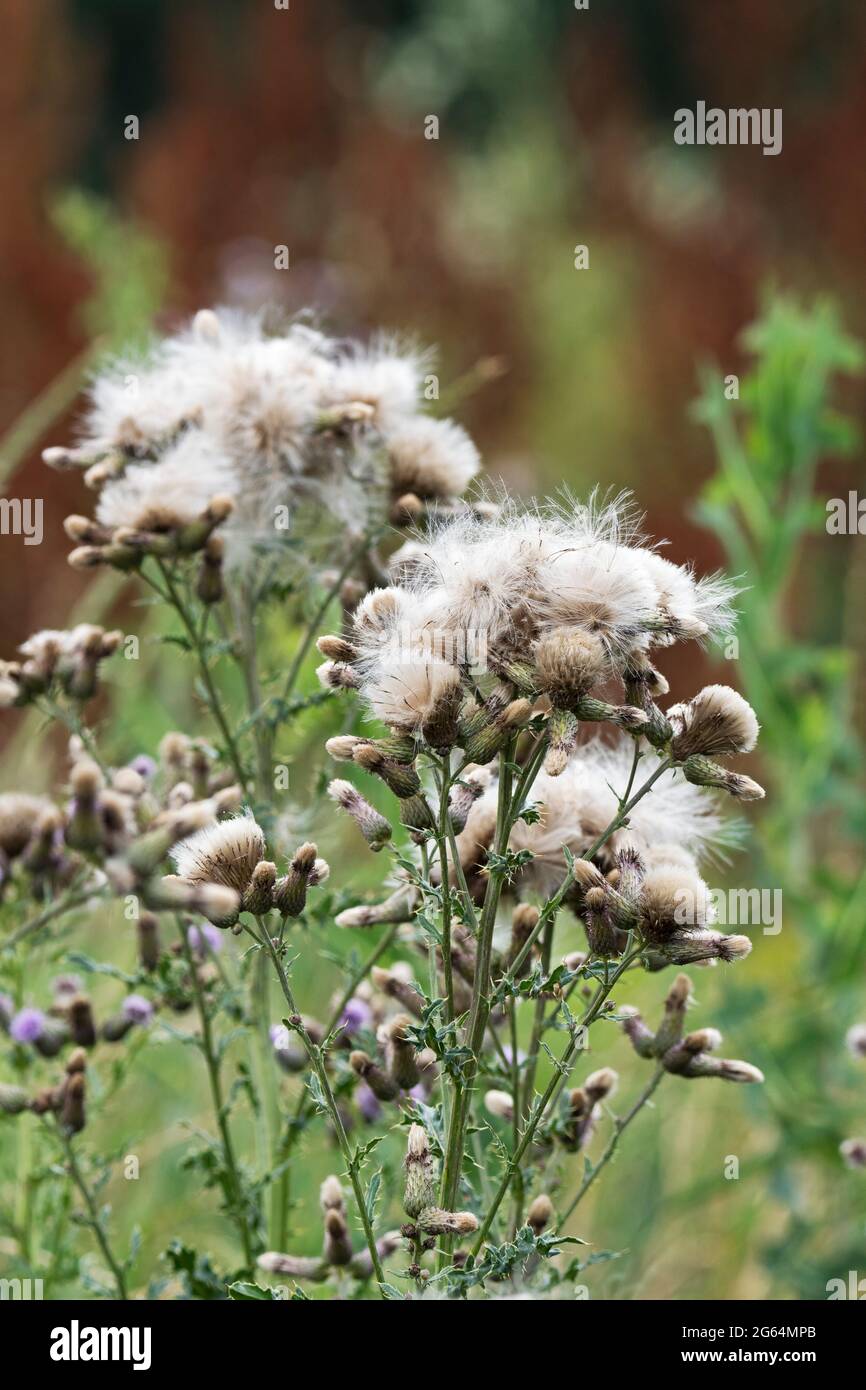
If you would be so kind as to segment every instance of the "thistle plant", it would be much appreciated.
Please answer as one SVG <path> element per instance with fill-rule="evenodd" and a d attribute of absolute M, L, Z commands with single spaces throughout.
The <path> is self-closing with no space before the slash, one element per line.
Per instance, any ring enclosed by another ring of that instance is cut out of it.
<path fill-rule="evenodd" d="M 681 1081 L 762 1082 L 756 1066 L 721 1057 L 715 1028 L 687 1029 L 692 969 L 735 963 L 749 954 L 749 938 L 720 931 L 702 864 L 729 843 L 723 802 L 760 800 L 763 788 L 730 761 L 753 750 L 760 730 L 752 707 L 732 688 L 714 684 L 667 708 L 663 655 L 673 643 L 718 640 L 733 628 L 734 585 L 671 563 L 645 538 L 628 497 L 519 502 L 492 488 L 464 497 L 480 460 L 462 428 L 423 409 L 426 358 L 384 338 L 362 348 L 298 322 L 282 329 L 208 310 L 140 362 L 115 364 L 95 379 L 76 446 L 45 451 L 51 467 L 80 468 L 97 501 L 92 515 L 67 518 L 73 568 L 114 567 L 155 598 L 197 671 L 194 687 L 206 724 L 168 732 L 156 748 L 139 748 L 134 728 L 112 729 L 112 745 L 129 744 L 120 764 L 103 753 L 105 727 L 91 716 L 124 636 L 95 627 L 37 634 L 0 671 L 3 705 L 31 704 L 67 730 L 68 765 L 53 797 L 19 789 L 0 795 L 3 936 L 4 1126 L 18 1126 L 18 1188 L 9 1224 L 22 1268 L 42 1267 L 33 1221 L 71 1189 L 96 1242 L 99 1270 L 87 1286 L 122 1298 L 139 1288 L 215 1297 L 304 1297 L 307 1285 L 339 1297 L 431 1298 L 543 1293 L 576 1277 L 581 1261 L 563 1259 L 578 1205 L 663 1082 L 672 1108 Z M 186 1163 L 218 1198 L 235 1255 L 222 1271 L 190 1250 L 180 1230 L 161 1270 L 141 1269 L 136 1245 L 120 1256 L 100 1190 L 111 1164 L 87 1148 L 91 1114 L 109 1108 L 147 1047 L 192 1045 L 200 1056 L 213 1125 Z M 332 923 L 345 944 L 343 977 L 326 1007 L 300 997 L 298 964 Z M 303 716 L 324 708 L 330 724 L 321 752 L 318 802 L 280 780 L 281 767 L 309 752 Z M 360 893 L 336 856 L 297 832 L 302 823 L 378 858 L 381 891 Z M 125 921 L 123 967 L 76 951 L 75 932 L 97 912 Z M 294 1183 L 309 1154 L 328 1150 L 329 1175 L 316 1214 L 297 1206 Z M 664 974 L 655 1028 L 622 998 L 636 973 Z M 634 1078 L 619 1077 L 603 1060 L 609 1024 L 620 1024 L 636 1051 Z M 60 960 L 65 971 L 46 994 L 44 964 Z M 617 1115 L 613 1096 L 636 1086 L 636 1097 Z"/>

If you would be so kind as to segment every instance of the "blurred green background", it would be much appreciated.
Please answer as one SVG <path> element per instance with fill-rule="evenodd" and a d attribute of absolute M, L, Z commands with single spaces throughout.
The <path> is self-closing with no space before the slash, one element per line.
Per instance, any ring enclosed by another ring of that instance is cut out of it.
<path fill-rule="evenodd" d="M 89 582 L 66 568 L 62 517 L 87 508 L 79 477 L 45 473 L 38 449 L 69 437 L 78 387 L 92 355 L 171 326 L 203 303 L 316 307 L 339 333 L 384 325 L 438 345 L 443 382 L 496 355 L 508 369 L 460 407 L 491 472 L 521 492 L 630 486 L 671 558 L 745 575 L 737 654 L 676 649 L 662 663 L 675 700 L 716 679 L 741 688 L 765 725 L 757 775 L 769 788 L 740 858 L 710 874 L 712 885 L 783 890 L 783 929 L 777 936 L 753 929 L 755 952 L 739 969 L 695 972 L 701 1024 L 721 1026 L 727 1050 L 764 1068 L 765 1088 L 668 1081 L 580 1212 L 576 1232 L 621 1256 L 586 1272 L 592 1298 L 824 1298 L 826 1281 L 866 1267 L 866 1179 L 841 1165 L 839 1140 L 866 1129 L 866 1083 L 842 1043 L 847 1026 L 866 1015 L 866 881 L 863 860 L 864 537 L 826 535 L 824 502 L 864 483 L 856 425 L 864 412 L 859 341 L 866 338 L 862 213 L 866 200 L 866 11 L 854 0 L 733 0 L 726 6 L 632 0 L 576 11 L 567 0 L 293 0 L 286 11 L 265 0 L 0 0 L 4 39 L 0 251 L 0 476 L 9 495 L 45 498 L 45 543 L 30 549 L 11 536 L 0 547 L 0 655 L 38 628 L 107 613 L 127 628 L 158 638 L 158 620 L 110 579 Z M 139 1154 L 143 1179 L 109 1185 L 120 1244 L 142 1226 L 137 1282 L 144 1285 L 173 1235 L 230 1259 L 213 1200 L 179 1164 L 190 1140 L 182 1120 L 209 1124 L 200 1059 L 180 1044 L 151 1045 L 86 1135 L 104 1154 Z M 183 655 L 154 641 L 114 676 L 110 753 L 126 759 L 194 718 Z M 776 159 L 748 147 L 688 149 L 673 144 L 673 111 L 697 102 L 783 108 L 784 148 Z M 46 785 L 60 748 L 29 719 L 5 716 L 0 729 L 2 787 Z M 348 952 L 345 936 L 324 926 L 298 962 L 299 993 L 321 1012 L 336 981 L 320 969 L 322 951 Z M 341 865 L 338 888 L 374 887 L 378 871 L 327 821 L 312 820 L 322 851 Z M 308 713 L 292 785 L 301 808 L 320 771 L 319 745 L 341 716 L 330 709 Z M 315 1249 L 320 1236 L 312 1195 L 330 1160 L 308 1145 L 294 1248 Z M 74 945 L 127 966 L 132 949 L 119 913 L 91 924 Z M 627 1099 L 647 1079 L 615 1029 L 602 1024 L 592 1063 L 618 1067 Z M 621 995 L 653 1015 L 667 979 L 660 975 Z M 9 1185 L 17 1156 L 10 1126 L 2 1127 L 0 1176 Z M 740 401 L 725 401 L 720 377 L 739 374 Z M 116 1002 L 117 982 L 96 980 L 93 996 Z M 290 270 L 273 269 L 277 245 L 289 247 Z M 589 269 L 574 269 L 575 246 L 589 247 Z M 576 927 L 562 927 L 562 949 L 579 945 Z"/>

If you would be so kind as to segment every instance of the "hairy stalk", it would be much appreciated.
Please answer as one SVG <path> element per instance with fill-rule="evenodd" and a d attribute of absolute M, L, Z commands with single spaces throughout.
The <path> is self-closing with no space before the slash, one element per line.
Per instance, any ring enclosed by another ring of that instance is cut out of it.
<path fill-rule="evenodd" d="M 118 1300 L 127 1301 L 129 1297 L 124 1269 L 112 1252 L 103 1223 L 103 1219 L 90 1189 L 78 1163 L 70 1136 L 58 1124 L 57 1129 L 65 1154 L 67 1170 L 82 1198 L 87 1212 L 86 1223 L 94 1233 L 97 1243 L 115 1282 Z"/>
<path fill-rule="evenodd" d="M 583 1038 L 584 1032 L 595 1020 L 610 990 L 631 963 L 641 953 L 637 951 L 622 961 L 606 986 L 589 1007 L 577 1026 L 573 1027 L 570 1041 L 557 1064 L 556 1069 L 544 1092 L 536 1101 L 516 1150 L 510 1160 L 496 1193 L 479 1230 L 471 1252 L 477 1256 L 492 1225 L 502 1201 L 508 1192 L 523 1156 L 529 1146 L 546 1111 L 557 1090 L 561 1078 L 566 1075 Z"/>
<path fill-rule="evenodd" d="M 189 969 L 202 1030 L 202 1048 L 207 1070 L 216 1122 L 219 1130 L 228 1182 L 228 1196 L 232 1213 L 240 1235 L 246 1267 L 253 1268 L 252 1244 L 247 1217 L 242 1183 L 235 1155 L 222 1088 L 219 1059 L 215 1048 L 210 1016 L 186 928 L 178 918 L 182 947 Z"/>
<path fill-rule="evenodd" d="M 522 1097 L 518 1102 L 515 1117 L 516 1123 L 528 1111 L 533 1097 L 542 1036 L 544 1030 L 546 1002 L 543 992 L 539 992 L 535 1002 L 533 1024 Z M 542 947 L 541 964 L 544 978 L 549 975 L 553 941 L 554 921 L 551 917 L 547 919 Z"/>
<path fill-rule="evenodd" d="M 325 1037 L 329 1036 L 337 1026 L 349 1001 L 362 981 L 368 976 L 370 971 L 391 945 L 397 932 L 399 923 L 390 925 L 380 941 L 353 973 L 325 1025 Z M 301 1092 L 295 1109 L 287 1123 L 278 1156 L 279 1162 L 285 1166 L 303 1127 L 313 1101 L 309 1091 L 305 1086 Z M 288 1213 L 290 1201 L 290 1172 L 286 1165 L 279 1181 L 281 1185 L 280 1236 L 275 1248 L 281 1250 L 285 1248 L 288 1230 Z"/>
<path fill-rule="evenodd" d="M 441 924 L 443 968 L 446 998 L 446 1022 L 453 1023 L 455 1016 L 453 970 L 451 946 L 451 897 L 449 863 L 447 846 L 448 828 L 450 821 L 448 802 L 451 785 L 450 753 L 445 753 L 442 757 L 439 813 L 436 836 L 438 850 L 442 906 Z"/>
<path fill-rule="evenodd" d="M 210 668 L 205 643 L 185 605 L 169 568 L 160 558 L 156 562 L 166 586 L 166 593 L 168 600 L 178 613 L 196 657 L 206 696 L 206 702 L 224 740 L 226 751 L 235 774 L 244 791 L 248 790 L 248 779 L 236 741 L 229 726 Z M 148 580 L 157 592 L 161 593 L 161 587 Z"/>
<path fill-rule="evenodd" d="M 457 1197 L 471 1094 L 490 1011 L 489 991 L 492 944 L 497 911 L 504 881 L 502 871 L 490 871 L 479 924 L 475 974 L 466 1041 L 471 1053 L 463 1082 L 455 1082 L 454 1096 L 446 1144 L 441 1186 L 441 1204 L 447 1209 L 453 1209 Z M 494 842 L 497 855 L 504 855 L 513 823 L 510 814 L 512 804 L 511 765 L 514 749 L 513 738 L 499 756 L 499 776 L 497 826 Z M 444 1249 L 440 1254 L 440 1261 L 444 1256 Z"/>

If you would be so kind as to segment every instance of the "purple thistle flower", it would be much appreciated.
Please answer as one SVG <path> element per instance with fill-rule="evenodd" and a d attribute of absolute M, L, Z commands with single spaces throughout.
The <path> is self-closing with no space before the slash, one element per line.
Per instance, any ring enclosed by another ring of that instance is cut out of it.
<path fill-rule="evenodd" d="M 154 759 L 146 754 L 143 753 L 136 756 L 128 765 L 144 779 L 149 781 L 156 772 L 156 763 Z"/>
<path fill-rule="evenodd" d="M 281 1023 L 272 1025 L 269 1030 L 269 1034 L 270 1040 L 276 1052 L 284 1052 L 289 1050 L 289 1031 L 285 1025 Z"/>
<path fill-rule="evenodd" d="M 44 1013 L 39 1009 L 29 1007 L 19 1010 L 12 1019 L 9 1031 L 14 1041 L 23 1044 L 33 1043 L 43 1034 L 46 1019 Z"/>
<path fill-rule="evenodd" d="M 143 996 L 136 994 L 130 994 L 122 1003 L 122 1012 L 126 1018 L 135 1024 L 143 1025 L 149 1022 L 153 1015 L 153 1004 Z"/>
<path fill-rule="evenodd" d="M 362 999 L 355 996 L 348 1000 L 341 1017 L 340 1026 L 343 1031 L 350 1036 L 369 1026 L 373 1017 L 371 1007 Z"/>
<path fill-rule="evenodd" d="M 382 1107 L 370 1088 L 364 1082 L 356 1087 L 355 1096 L 361 1116 L 366 1123 L 373 1123 L 378 1120 L 382 1112 Z"/>
<path fill-rule="evenodd" d="M 203 954 L 209 951 L 215 954 L 221 950 L 223 946 L 224 935 L 219 929 L 208 923 L 204 923 L 200 926 L 193 926 L 189 928 L 188 939 L 192 949 Z"/>

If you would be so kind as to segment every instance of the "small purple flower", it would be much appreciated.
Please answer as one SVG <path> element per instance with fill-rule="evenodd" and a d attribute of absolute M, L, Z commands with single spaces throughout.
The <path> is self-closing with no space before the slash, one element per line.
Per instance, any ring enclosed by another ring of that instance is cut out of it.
<path fill-rule="evenodd" d="M 136 756 L 128 765 L 144 779 L 148 781 L 152 778 L 156 771 L 156 763 L 153 758 L 143 753 Z"/>
<path fill-rule="evenodd" d="M 81 981 L 79 977 L 74 975 L 62 975 L 55 978 L 52 982 L 53 991 L 56 999 L 62 1001 L 64 997 L 78 994 L 81 990 Z"/>
<path fill-rule="evenodd" d="M 149 1022 L 153 1015 L 153 1004 L 143 996 L 136 994 L 131 994 L 122 1002 L 122 1014 L 133 1023 L 143 1025 Z"/>
<path fill-rule="evenodd" d="M 341 1017 L 340 1026 L 345 1033 L 350 1036 L 367 1027 L 371 1024 L 373 1015 L 370 1006 L 361 998 L 354 996 L 348 1000 Z"/>
<path fill-rule="evenodd" d="M 289 1031 L 285 1024 L 272 1024 L 269 1030 L 269 1036 L 273 1047 L 276 1052 L 285 1052 L 289 1050 Z"/>
<path fill-rule="evenodd" d="M 44 1030 L 46 1019 L 43 1011 L 29 1007 L 21 1010 L 13 1017 L 10 1026 L 10 1035 L 14 1041 L 22 1044 L 33 1043 L 41 1036 Z"/>
<path fill-rule="evenodd" d="M 208 923 L 204 923 L 200 926 L 189 927 L 188 938 L 191 948 L 195 951 L 204 954 L 209 951 L 215 954 L 223 948 L 224 935 L 219 929 Z"/>
<path fill-rule="evenodd" d="M 382 1107 L 370 1088 L 364 1083 L 360 1083 L 355 1090 L 355 1096 L 361 1116 L 366 1123 L 374 1123 L 380 1118 Z"/>
<path fill-rule="evenodd" d="M 423 1084 L 419 1082 L 413 1087 L 412 1087 L 408 1093 L 412 1099 L 421 1102 L 426 1102 L 427 1098 L 427 1093 Z"/>

